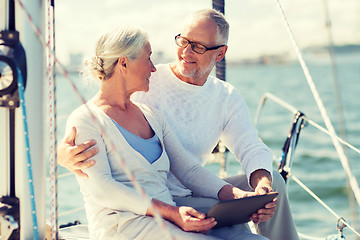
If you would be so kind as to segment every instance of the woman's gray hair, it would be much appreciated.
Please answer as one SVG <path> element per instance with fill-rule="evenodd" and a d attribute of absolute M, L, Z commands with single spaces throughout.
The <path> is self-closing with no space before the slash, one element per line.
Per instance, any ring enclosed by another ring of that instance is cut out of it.
<path fill-rule="evenodd" d="M 220 44 L 225 44 L 225 46 L 228 42 L 229 32 L 229 24 L 222 13 L 214 9 L 203 9 L 194 12 L 189 15 L 186 19 L 187 23 L 204 18 L 208 18 L 210 19 L 216 24 L 217 28 L 217 37 L 216 41 Z"/>
<path fill-rule="evenodd" d="M 98 80 L 105 80 L 110 78 L 113 74 L 115 65 L 117 64 L 119 56 L 120 57 L 126 56 L 129 60 L 133 60 L 137 58 L 141 52 L 145 43 L 148 41 L 148 35 L 141 28 L 130 26 L 123 26 L 110 31 L 105 33 L 99 37 L 96 43 L 95 56 L 92 57 L 84 61 L 84 67 L 83 65 L 82 75 L 84 76 L 90 75 L 94 77 Z"/>

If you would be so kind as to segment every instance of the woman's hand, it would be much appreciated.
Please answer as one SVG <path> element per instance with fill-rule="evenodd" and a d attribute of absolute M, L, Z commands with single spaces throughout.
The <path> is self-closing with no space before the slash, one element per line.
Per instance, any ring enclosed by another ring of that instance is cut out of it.
<path fill-rule="evenodd" d="M 179 207 L 170 205 L 156 199 L 152 199 L 152 207 L 149 208 L 146 215 L 150 216 L 154 216 L 154 209 L 165 219 L 175 224 L 185 231 L 188 231 L 204 233 L 208 232 L 211 228 L 215 226 L 217 222 L 216 222 L 214 218 L 206 218 L 206 215 L 197 211 L 191 207 L 183 206 Z"/>
<path fill-rule="evenodd" d="M 205 233 L 209 231 L 212 227 L 214 227 L 217 223 L 214 218 L 204 218 L 207 216 L 203 213 L 201 213 L 190 207 L 182 206 L 178 207 L 177 214 L 174 214 L 173 217 L 172 221 L 181 228 L 185 231 L 189 231 Z"/>

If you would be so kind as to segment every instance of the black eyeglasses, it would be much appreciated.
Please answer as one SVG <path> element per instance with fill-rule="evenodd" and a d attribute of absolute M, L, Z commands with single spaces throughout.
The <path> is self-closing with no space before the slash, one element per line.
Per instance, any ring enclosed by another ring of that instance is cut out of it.
<path fill-rule="evenodd" d="M 213 47 L 209 47 L 209 48 L 199 43 L 195 42 L 193 42 L 185 38 L 180 36 L 180 34 L 179 34 L 175 36 L 175 43 L 180 47 L 185 48 L 190 44 L 193 51 L 199 54 L 204 54 L 206 51 L 218 49 L 219 48 L 224 46 L 226 45 L 221 45 Z"/>

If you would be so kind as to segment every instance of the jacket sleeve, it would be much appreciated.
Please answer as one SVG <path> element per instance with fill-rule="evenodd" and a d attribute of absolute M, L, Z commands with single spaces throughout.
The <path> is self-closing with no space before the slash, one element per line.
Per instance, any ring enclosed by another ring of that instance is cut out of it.
<path fill-rule="evenodd" d="M 90 168 L 82 170 L 90 177 L 86 178 L 78 177 L 78 180 L 83 193 L 87 194 L 96 202 L 100 205 L 109 208 L 118 210 L 129 211 L 142 215 L 145 215 L 151 201 L 149 197 L 145 200 L 133 189 L 114 179 L 111 173 L 111 168 L 108 157 L 108 152 L 115 151 L 117 149 L 109 149 L 111 148 L 110 144 L 105 144 L 106 140 L 105 137 L 112 135 L 109 133 L 102 133 L 99 123 L 94 120 L 88 110 L 89 109 L 82 109 L 82 111 L 76 110 L 69 118 L 67 122 L 67 133 L 73 125 L 77 128 L 76 145 L 92 139 L 96 140 L 96 146 L 99 150 L 93 158 L 97 163 Z M 109 139 L 114 142 L 116 139 Z"/>

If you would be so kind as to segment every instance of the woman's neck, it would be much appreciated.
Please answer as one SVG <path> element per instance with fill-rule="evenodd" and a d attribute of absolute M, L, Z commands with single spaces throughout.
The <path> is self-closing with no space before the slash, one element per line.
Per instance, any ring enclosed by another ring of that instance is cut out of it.
<path fill-rule="evenodd" d="M 130 105 L 131 107 L 132 103 L 130 100 L 130 94 L 127 93 L 125 85 L 120 81 L 119 80 L 114 78 L 109 78 L 111 79 L 104 80 L 104 81 L 101 85 L 100 89 L 94 98 L 94 103 L 99 106 L 108 107 L 115 107 L 122 110 L 127 110 Z"/>

